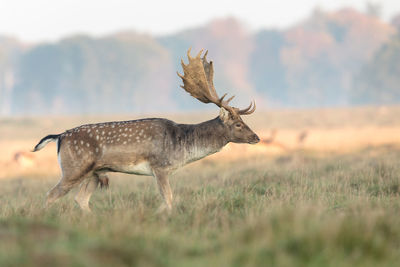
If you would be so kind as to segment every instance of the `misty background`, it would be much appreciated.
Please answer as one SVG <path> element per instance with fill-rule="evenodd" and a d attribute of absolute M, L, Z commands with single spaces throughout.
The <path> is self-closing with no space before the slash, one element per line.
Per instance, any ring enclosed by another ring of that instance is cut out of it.
<path fill-rule="evenodd" d="M 161 35 L 144 34 L 134 30 L 114 32 L 100 37 L 87 34 L 69 35 L 57 41 L 32 43 L 23 41 L 11 35 L 0 35 L 0 115 L 40 115 L 134 113 L 147 113 L 206 110 L 214 107 L 200 103 L 179 87 L 181 82 L 175 71 L 181 72 L 180 59 L 186 60 L 186 51 L 191 46 L 193 55 L 202 48 L 209 49 L 208 59 L 214 61 L 214 84 L 219 94 L 237 95 L 233 104 L 242 108 L 255 98 L 258 108 L 283 108 L 336 107 L 366 105 L 391 105 L 400 103 L 400 12 L 389 19 L 381 19 L 381 5 L 367 4 L 364 11 L 346 7 L 328 11 L 317 8 L 306 18 L 282 29 L 275 27 L 254 30 L 249 28 L 244 20 L 232 16 L 214 19 L 203 25 Z"/>

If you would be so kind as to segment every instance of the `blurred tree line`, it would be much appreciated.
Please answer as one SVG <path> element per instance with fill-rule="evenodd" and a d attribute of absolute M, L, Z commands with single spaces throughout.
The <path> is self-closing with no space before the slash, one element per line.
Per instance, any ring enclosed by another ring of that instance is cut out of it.
<path fill-rule="evenodd" d="M 316 9 L 308 19 L 285 30 L 272 29 L 251 33 L 238 20 L 231 18 L 212 21 L 205 26 L 166 36 L 157 37 L 129 32 L 119 33 L 100 38 L 85 36 L 75 36 L 55 42 L 30 46 L 23 44 L 12 38 L 0 37 L 0 114 L 63 114 L 152 112 L 203 109 L 208 107 L 191 98 L 179 88 L 180 81 L 176 74 L 176 70 L 181 71 L 180 59 L 185 57 L 187 48 L 192 47 L 193 54 L 203 47 L 209 50 L 209 58 L 215 62 L 215 85 L 220 94 L 226 92 L 237 95 L 234 105 L 244 105 L 255 98 L 259 106 L 280 107 L 313 107 L 370 104 L 395 104 L 400 102 L 400 68 L 398 64 L 400 57 L 399 16 L 390 24 L 381 21 L 376 14 L 364 14 L 352 9 L 342 9 L 335 12 L 326 12 Z"/>

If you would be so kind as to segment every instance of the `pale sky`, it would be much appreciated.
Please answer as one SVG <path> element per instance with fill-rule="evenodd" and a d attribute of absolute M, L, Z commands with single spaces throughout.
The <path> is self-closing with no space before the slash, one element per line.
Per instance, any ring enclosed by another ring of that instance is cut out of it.
<path fill-rule="evenodd" d="M 149 0 L 107 0 L 0 0 L 0 35 L 10 35 L 27 42 L 55 41 L 63 37 L 79 33 L 85 33 L 95 36 L 99 36 L 122 30 L 135 30 L 139 32 L 159 35 L 172 33 L 181 30 L 202 25 L 215 18 L 234 16 L 246 24 L 249 29 L 254 30 L 274 27 L 285 28 L 307 17 L 317 7 L 323 10 L 333 10 L 343 7 L 353 7 L 364 12 L 367 0 L 276 0 L 272 1 L 252 0 L 239 1 L 231 0 L 204 0 L 200 1 L 168 0 L 161 1 Z M 371 3 L 379 3 L 382 7 L 382 17 L 387 20 L 400 12 L 400 0 L 370 0 Z"/>

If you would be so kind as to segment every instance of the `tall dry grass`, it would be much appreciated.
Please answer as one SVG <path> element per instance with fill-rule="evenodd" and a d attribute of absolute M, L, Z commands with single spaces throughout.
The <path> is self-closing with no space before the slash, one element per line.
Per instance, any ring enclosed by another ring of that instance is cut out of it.
<path fill-rule="evenodd" d="M 111 188 L 106 191 L 97 191 L 92 199 L 93 214 L 83 214 L 73 202 L 74 191 L 46 211 L 43 207 L 45 192 L 55 183 L 57 179 L 27 179 L 23 177 L 1 181 L 0 196 L 0 266 L 74 265 L 79 266 L 129 266 L 134 265 L 157 266 L 186 266 L 190 265 L 233 266 L 393 266 L 400 260 L 400 203 L 399 150 L 387 147 L 361 150 L 350 154 L 320 154 L 300 152 L 291 155 L 264 157 L 257 156 L 243 160 L 230 162 L 204 161 L 186 167 L 174 175 L 171 182 L 175 194 L 174 209 L 171 215 L 156 212 L 162 202 L 152 178 L 116 174 L 111 177 Z"/>

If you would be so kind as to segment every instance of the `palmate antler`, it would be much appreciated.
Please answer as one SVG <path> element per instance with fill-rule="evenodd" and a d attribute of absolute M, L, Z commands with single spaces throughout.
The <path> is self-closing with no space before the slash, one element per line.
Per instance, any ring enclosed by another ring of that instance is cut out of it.
<path fill-rule="evenodd" d="M 181 77 L 184 85 L 181 87 L 195 98 L 204 103 L 213 103 L 220 107 L 222 107 L 229 111 L 233 116 L 244 115 L 248 115 L 254 112 L 256 107 L 255 102 L 253 102 L 245 109 L 241 110 L 237 108 L 230 106 L 229 103 L 235 96 L 230 97 L 227 101 L 223 99 L 227 96 L 226 92 L 222 97 L 219 98 L 213 84 L 213 75 L 214 73 L 212 61 L 208 62 L 206 58 L 208 52 L 207 50 L 202 58 L 201 55 L 203 51 L 202 49 L 195 58 L 191 57 L 189 48 L 187 54 L 189 63 L 186 65 L 181 59 L 181 63 L 184 73 L 184 75 L 177 73 L 179 77 Z"/>

